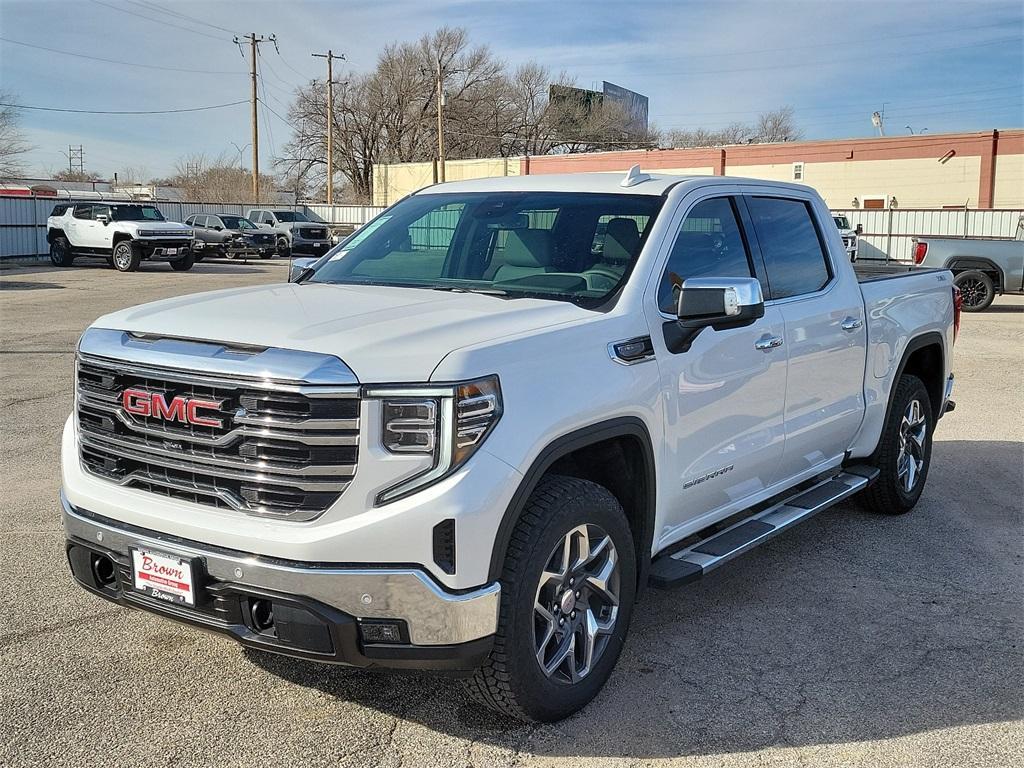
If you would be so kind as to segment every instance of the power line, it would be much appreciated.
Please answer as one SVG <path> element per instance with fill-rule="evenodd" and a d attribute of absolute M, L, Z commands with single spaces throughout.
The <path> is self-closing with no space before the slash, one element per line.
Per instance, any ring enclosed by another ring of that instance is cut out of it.
<path fill-rule="evenodd" d="M 160 7 L 154 3 L 135 0 L 126 0 L 131 4 L 188 21 L 194 24 L 205 26 L 216 30 L 221 31 L 234 35 L 236 31 L 219 26 L 210 22 L 193 17 L 185 14 Z"/>
<path fill-rule="evenodd" d="M 124 8 L 109 4 L 100 0 L 89 0 L 98 5 L 104 6 L 117 12 L 131 15 L 162 25 L 172 27 L 198 35 L 223 42 L 223 37 L 213 35 L 180 25 L 164 20 L 155 18 Z"/>
<path fill-rule="evenodd" d="M 222 71 L 193 69 L 169 67 L 103 58 L 48 47 L 24 42 L 0 36 L 0 41 L 7 43 L 57 54 L 124 66 L 130 66 L 156 70 L 172 71 L 185 73 L 212 74 L 220 75 L 225 74 L 245 74 L 238 71 Z"/>
<path fill-rule="evenodd" d="M 244 104 L 248 100 L 242 100 L 223 104 L 196 107 L 161 110 L 90 110 L 47 107 L 0 102 L 0 107 L 9 107 L 13 108 L 49 112 L 106 115 L 143 115 L 172 114 L 205 111 L 219 109 Z"/>
<path fill-rule="evenodd" d="M 990 88 L 977 88 L 965 91 L 943 93 L 929 98 L 923 98 L 921 105 L 937 100 L 997 91 L 1012 90 L 1023 91 L 1024 86 L 1018 85 L 998 86 Z M 699 115 L 712 116 L 758 115 L 762 112 L 772 109 L 772 106 L 763 109 L 745 110 L 713 111 L 658 112 L 657 116 Z M 803 114 L 809 111 L 821 111 L 833 113 L 835 106 L 793 106 L 794 111 Z M 843 102 L 842 107 L 860 106 L 865 107 L 877 107 L 879 102 L 877 99 L 869 102 Z M 907 102 L 904 106 L 917 105 L 913 102 Z M 894 103 L 891 99 L 885 99 L 890 103 Z"/>

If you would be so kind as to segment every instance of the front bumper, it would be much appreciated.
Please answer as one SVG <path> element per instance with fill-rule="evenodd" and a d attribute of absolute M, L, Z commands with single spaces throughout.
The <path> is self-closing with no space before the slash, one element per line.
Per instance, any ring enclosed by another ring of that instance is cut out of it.
<path fill-rule="evenodd" d="M 135 245 L 143 259 L 155 261 L 174 261 L 185 257 L 192 251 L 193 243 L 192 239 L 178 238 L 168 238 L 162 239 L 154 238 L 144 239 L 140 238 L 134 241 Z"/>
<path fill-rule="evenodd" d="M 490 649 L 497 622 L 500 587 L 497 583 L 457 594 L 443 589 L 419 568 L 383 568 L 292 561 L 262 557 L 185 540 L 110 520 L 72 506 L 61 493 L 68 559 L 73 575 L 82 587 L 112 602 L 153 612 L 231 637 L 249 647 L 327 662 L 355 665 L 467 672 L 481 665 Z M 193 607 L 164 603 L 134 590 L 131 572 L 131 549 L 150 549 L 189 558 L 195 565 L 197 604 Z M 270 632 L 256 629 L 251 616 L 252 602 L 260 599 L 272 601 L 277 621 Z M 400 642 L 365 642 L 366 626 L 388 622 L 399 626 Z M 114 561 L 116 578 L 104 585 L 97 577 L 93 563 L 102 556 Z"/>
<path fill-rule="evenodd" d="M 315 256 L 320 256 L 327 252 L 332 246 L 330 240 L 318 241 L 293 240 L 291 247 L 292 253 L 296 253 L 309 254 Z"/>

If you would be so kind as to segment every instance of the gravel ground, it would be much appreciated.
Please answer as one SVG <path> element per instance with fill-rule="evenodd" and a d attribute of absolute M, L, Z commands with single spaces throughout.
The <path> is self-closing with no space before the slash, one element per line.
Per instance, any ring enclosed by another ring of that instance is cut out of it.
<path fill-rule="evenodd" d="M 0 271 L 0 486 L 2 504 L 0 654 L 0 765 L 198 765 L 495 766 L 674 764 L 692 766 L 1004 766 L 1024 764 L 1022 529 L 1024 406 L 1024 299 L 1002 298 L 987 313 L 966 316 L 956 355 L 958 409 L 939 424 L 929 485 L 913 514 L 893 519 L 869 516 L 848 503 L 821 515 L 686 590 L 648 593 L 636 614 L 626 649 L 608 686 L 586 711 L 559 724 L 529 728 L 467 703 L 453 682 L 424 676 L 359 672 L 246 653 L 226 639 L 108 604 L 74 586 L 66 569 L 58 511 L 58 437 L 71 402 L 73 348 L 79 334 L 94 317 L 123 306 L 182 293 L 283 280 L 285 262 L 244 263 L 203 263 L 184 275 L 158 265 L 128 276 L 103 268 L 12 267 Z"/>

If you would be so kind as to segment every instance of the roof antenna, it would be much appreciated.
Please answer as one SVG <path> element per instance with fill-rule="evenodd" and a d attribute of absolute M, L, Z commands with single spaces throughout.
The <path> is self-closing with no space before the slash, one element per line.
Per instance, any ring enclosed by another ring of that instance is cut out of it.
<path fill-rule="evenodd" d="M 651 179 L 651 177 L 647 174 L 641 173 L 639 164 L 634 164 L 628 171 L 624 179 L 620 182 L 620 186 L 625 187 L 631 187 Z"/>

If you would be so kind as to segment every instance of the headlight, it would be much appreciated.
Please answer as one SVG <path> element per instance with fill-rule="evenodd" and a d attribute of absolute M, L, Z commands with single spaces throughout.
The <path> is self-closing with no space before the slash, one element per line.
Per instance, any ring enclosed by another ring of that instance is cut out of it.
<path fill-rule="evenodd" d="M 152 231 L 148 230 L 139 230 L 137 234 L 141 237 L 150 237 L 156 234 Z"/>
<path fill-rule="evenodd" d="M 481 445 L 502 415 L 502 403 L 498 377 L 491 376 L 459 384 L 400 388 L 381 388 L 368 391 L 367 396 L 381 399 L 383 449 L 394 454 L 431 456 L 433 460 L 429 468 L 381 492 L 377 497 L 378 505 L 390 502 L 437 482 L 451 474 L 464 464 Z"/>

